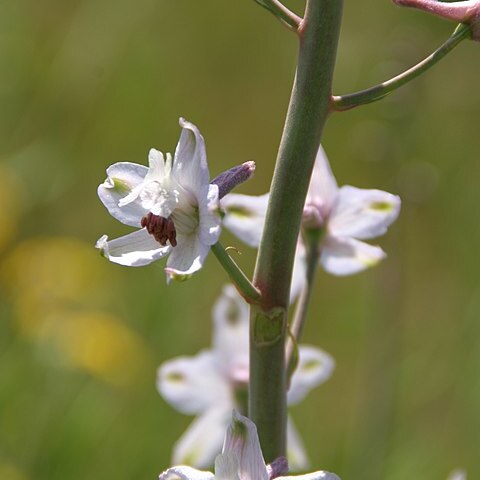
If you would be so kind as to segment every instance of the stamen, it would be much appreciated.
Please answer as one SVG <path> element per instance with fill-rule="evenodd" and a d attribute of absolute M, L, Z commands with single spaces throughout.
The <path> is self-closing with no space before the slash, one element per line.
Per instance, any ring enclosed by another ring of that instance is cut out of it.
<path fill-rule="evenodd" d="M 168 240 L 172 247 L 176 247 L 177 243 L 176 238 L 176 231 L 174 223 L 171 217 L 166 218 L 152 214 L 150 211 L 146 216 L 141 219 L 141 224 L 142 228 L 146 228 L 148 233 L 154 236 L 154 237 L 162 246 L 166 246 Z"/>

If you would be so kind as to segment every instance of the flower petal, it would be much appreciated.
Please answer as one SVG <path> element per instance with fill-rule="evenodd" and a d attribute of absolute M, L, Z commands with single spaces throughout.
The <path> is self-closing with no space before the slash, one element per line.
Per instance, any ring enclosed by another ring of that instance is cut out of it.
<path fill-rule="evenodd" d="M 292 279 L 290 289 L 290 303 L 294 302 L 300 294 L 302 289 L 306 283 L 306 273 L 307 268 L 306 263 L 306 252 L 303 244 L 300 240 L 297 244 L 292 275 Z"/>
<path fill-rule="evenodd" d="M 367 268 L 374 266 L 387 256 L 379 246 L 373 246 L 351 238 L 345 238 L 327 237 L 322 247 L 320 262 L 326 271 L 335 275 L 341 276 L 353 274 L 364 270 Z"/>
<path fill-rule="evenodd" d="M 133 163 L 125 162 L 121 162 L 111 165 L 107 170 L 107 179 L 98 188 L 98 196 L 109 212 L 114 218 L 127 225 L 136 227 L 140 227 L 141 218 L 148 213 L 139 202 L 133 202 L 121 207 L 119 205 L 119 201 L 130 194 L 135 187 L 142 183 L 148 171 L 147 167 Z"/>
<path fill-rule="evenodd" d="M 214 405 L 223 404 L 232 405 L 229 386 L 227 381 L 220 373 L 216 357 L 210 350 L 205 350 L 192 357 L 178 357 L 162 364 L 159 368 L 157 374 L 157 389 L 165 400 L 177 410 L 185 414 L 197 414 L 205 411 Z"/>
<path fill-rule="evenodd" d="M 173 248 L 167 262 L 166 272 L 168 281 L 172 279 L 182 281 L 187 279 L 196 272 L 202 268 L 204 261 L 210 250 L 210 246 L 203 244 L 195 233 L 188 235 L 182 235 L 177 237 L 177 246 Z"/>
<path fill-rule="evenodd" d="M 239 471 L 238 458 L 232 453 L 228 454 L 221 454 L 216 457 L 215 462 L 215 480 L 240 480 Z"/>
<path fill-rule="evenodd" d="M 324 471 L 318 471 L 310 473 L 304 475 L 290 476 L 277 477 L 277 480 L 341 480 L 336 474 Z"/>
<path fill-rule="evenodd" d="M 196 126 L 180 117 L 179 123 L 182 128 L 180 138 L 175 151 L 172 173 L 178 183 L 192 192 L 197 195 L 200 193 L 202 187 L 209 184 L 210 177 L 208 168 L 205 144 L 203 137 Z"/>
<path fill-rule="evenodd" d="M 265 194 L 260 196 L 253 196 L 238 194 L 228 194 L 220 202 L 221 207 L 225 214 L 223 221 L 224 226 L 230 230 L 235 235 L 248 245 L 252 247 L 259 247 L 264 224 L 269 196 L 269 194 Z"/>
<path fill-rule="evenodd" d="M 303 471 L 309 467 L 309 461 L 304 445 L 296 428 L 290 416 L 289 415 L 287 422 L 287 455 L 289 467 L 293 471 Z"/>
<path fill-rule="evenodd" d="M 317 154 L 308 191 L 305 204 L 314 206 L 320 211 L 323 218 L 328 217 L 329 213 L 335 202 L 338 190 L 337 182 L 332 172 L 328 159 L 322 146 L 320 144 Z"/>
<path fill-rule="evenodd" d="M 162 152 L 152 148 L 149 152 L 149 168 L 142 182 L 130 191 L 129 194 L 122 198 L 119 202 L 119 207 L 124 207 L 131 203 L 136 201 L 142 204 L 144 208 L 150 210 L 150 206 L 146 206 L 145 198 L 139 198 L 140 194 L 146 190 L 148 196 L 148 185 L 151 185 L 153 181 L 157 181 L 163 182 L 164 178 L 164 170 L 165 160 Z M 154 191 L 158 192 L 158 187 L 155 185 Z"/>
<path fill-rule="evenodd" d="M 188 428 L 174 446 L 172 463 L 190 465 L 197 468 L 207 468 L 212 465 L 216 457 L 221 452 L 226 429 L 228 425 L 231 414 L 231 405 L 225 408 L 215 405 L 214 407 L 199 416 L 190 424 Z"/>
<path fill-rule="evenodd" d="M 351 237 L 359 239 L 370 239 L 385 234 L 388 228 L 397 218 L 399 214 L 401 202 L 398 196 L 379 190 L 369 189 L 361 189 L 350 186 L 343 186 L 339 191 L 337 201 L 331 213 L 328 225 L 328 230 L 331 235 L 338 237 Z"/>
<path fill-rule="evenodd" d="M 167 162 L 162 152 L 154 148 L 150 148 L 148 156 L 149 164 L 149 170 L 147 178 L 151 177 L 153 179 L 162 179 L 162 180 L 170 175 L 171 164 L 172 162 L 171 155 L 167 153 Z"/>
<path fill-rule="evenodd" d="M 108 236 L 104 235 L 97 241 L 96 246 L 101 252 L 101 254 L 109 260 L 115 263 L 126 266 L 144 266 L 168 254 L 171 248 L 170 246 L 161 246 L 145 229 L 141 229 L 124 236 L 108 241 Z"/>
<path fill-rule="evenodd" d="M 248 382 L 249 374 L 249 312 L 248 305 L 238 293 L 233 285 L 224 286 L 222 294 L 216 302 L 213 309 L 214 330 L 213 339 L 213 347 L 219 366 L 227 377 L 236 382 Z"/>
<path fill-rule="evenodd" d="M 168 469 L 159 475 L 159 480 L 214 480 L 215 478 L 214 474 L 210 472 L 197 470 L 193 468 L 186 466 L 177 466 Z"/>
<path fill-rule="evenodd" d="M 218 185 L 207 185 L 209 186 L 204 188 L 205 194 L 203 197 L 198 199 L 199 219 L 198 235 L 201 242 L 206 245 L 213 245 L 218 241 L 221 231 L 221 221 L 219 208 L 218 191 Z"/>
<path fill-rule="evenodd" d="M 227 430 L 225 441 L 222 453 L 225 454 L 233 453 L 237 456 L 239 464 L 239 475 L 242 480 L 268 480 L 268 473 L 262 453 L 255 424 L 247 418 L 234 411 L 232 421 Z"/>
<path fill-rule="evenodd" d="M 334 359 L 330 355 L 318 348 L 306 345 L 299 345 L 299 360 L 298 365 L 293 374 L 291 384 L 288 393 L 288 405 L 294 405 L 302 401 L 311 390 L 329 379 L 334 369 L 335 365 Z"/>

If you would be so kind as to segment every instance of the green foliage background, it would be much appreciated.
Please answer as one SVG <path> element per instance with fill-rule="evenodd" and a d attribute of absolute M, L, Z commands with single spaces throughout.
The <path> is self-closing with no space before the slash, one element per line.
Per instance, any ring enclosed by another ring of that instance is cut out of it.
<path fill-rule="evenodd" d="M 295 69 L 296 38 L 252 1 L 206 0 L 8 0 L 0 3 L 0 301 L 0 480 L 152 479 L 169 464 L 170 448 L 191 420 L 171 410 L 154 389 L 157 365 L 180 354 L 193 354 L 210 344 L 210 308 L 227 279 L 211 255 L 204 270 L 187 283 L 166 287 L 161 264 L 139 269 L 122 268 L 104 261 L 92 247 L 101 234 L 122 235 L 129 230 L 111 218 L 95 196 L 107 165 L 124 160 L 145 164 L 149 147 L 173 152 L 179 134 L 178 117 L 183 116 L 197 124 L 205 136 L 212 175 L 250 158 L 257 161 L 257 174 L 240 192 L 260 195 L 268 190 Z M 480 477 L 480 329 L 479 184 L 480 45 L 468 41 L 426 75 L 377 104 L 331 117 L 323 141 L 339 183 L 400 193 L 403 203 L 401 218 L 379 242 L 390 256 L 379 268 L 341 280 L 320 272 L 305 341 L 323 347 L 337 359 L 335 375 L 292 412 L 312 457 L 312 467 L 335 471 L 345 480 L 443 479 L 456 467 L 466 468 L 471 479 Z M 454 27 L 417 12 L 399 9 L 387 0 L 346 1 L 334 92 L 345 93 L 378 83 L 416 62 L 446 39 Z M 225 232 L 224 243 L 242 248 L 241 265 L 252 272 L 254 253 Z M 303 2 L 291 0 L 290 5 L 300 13 Z"/>

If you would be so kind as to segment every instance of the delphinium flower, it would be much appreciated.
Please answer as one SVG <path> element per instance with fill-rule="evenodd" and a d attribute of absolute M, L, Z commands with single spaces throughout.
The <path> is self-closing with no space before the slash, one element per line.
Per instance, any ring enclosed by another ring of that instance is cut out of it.
<path fill-rule="evenodd" d="M 124 224 L 138 228 L 132 233 L 110 241 L 105 234 L 98 240 L 96 246 L 109 261 L 128 266 L 142 266 L 169 255 L 165 270 L 169 278 L 184 279 L 200 269 L 212 245 L 217 242 L 221 231 L 221 222 L 218 206 L 219 199 L 237 184 L 252 176 L 255 163 L 249 162 L 223 173 L 210 183 L 204 139 L 195 125 L 181 118 L 179 122 L 183 129 L 173 158 L 169 153 L 165 154 L 153 148 L 148 155 L 149 167 L 127 162 L 116 163 L 107 169 L 107 179 L 98 188 L 98 195 L 110 214 Z"/>
<path fill-rule="evenodd" d="M 336 275 L 350 275 L 375 265 L 387 255 L 380 247 L 368 244 L 363 241 L 385 234 L 387 229 L 397 218 L 400 210 L 400 197 L 380 190 L 370 189 L 362 189 L 350 186 L 338 186 L 324 151 L 321 146 L 318 151 L 304 208 L 302 223 L 303 229 L 319 229 L 323 232 L 320 247 L 320 263 L 327 272 Z M 225 196 L 220 203 L 225 213 L 223 224 L 244 242 L 253 247 L 258 247 L 262 233 L 269 195 L 253 196 L 232 193 Z M 300 235 L 297 249 L 291 289 L 291 297 L 295 298 L 304 282 L 306 266 L 305 259 L 305 246 Z"/>
<path fill-rule="evenodd" d="M 275 467 L 275 461 L 266 466 L 262 453 L 255 424 L 247 418 L 234 411 L 232 420 L 227 429 L 223 446 L 222 453 L 215 457 L 215 473 L 207 471 L 201 471 L 188 466 L 176 466 L 168 469 L 159 475 L 159 480 L 271 480 L 275 478 L 279 480 L 340 480 L 337 475 L 323 471 L 318 471 L 304 475 L 292 476 L 282 476 L 285 472 Z M 207 440 L 210 434 L 209 430 L 203 430 L 203 439 Z"/>
<path fill-rule="evenodd" d="M 197 415 L 197 417 L 174 447 L 172 464 L 187 464 L 200 468 L 208 467 L 220 451 L 225 431 L 233 407 L 244 412 L 249 376 L 249 319 L 248 306 L 232 285 L 227 285 L 214 306 L 213 313 L 214 330 L 213 335 L 213 345 L 211 349 L 202 351 L 192 357 L 180 357 L 166 362 L 159 367 L 157 385 L 160 393 L 169 404 L 184 414 Z M 334 363 L 332 357 L 318 348 L 300 345 L 298 366 L 293 375 L 288 393 L 288 404 L 293 405 L 303 400 L 310 390 L 327 380 L 333 371 Z M 289 419 L 287 437 L 289 463 L 293 469 L 305 469 L 309 464 L 303 445 L 291 419 Z"/>

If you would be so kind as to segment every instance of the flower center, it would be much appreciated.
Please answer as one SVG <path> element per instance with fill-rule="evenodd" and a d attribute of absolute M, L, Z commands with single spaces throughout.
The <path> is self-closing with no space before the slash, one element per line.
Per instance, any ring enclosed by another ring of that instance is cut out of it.
<path fill-rule="evenodd" d="M 193 206 L 187 202 L 183 202 L 183 198 L 181 197 L 179 205 L 172 213 L 170 218 L 174 221 L 176 228 L 180 234 L 185 235 L 189 235 L 193 233 L 197 228 L 199 224 L 199 214 L 198 207 Z"/>
<path fill-rule="evenodd" d="M 198 207 L 193 207 L 185 197 L 180 196 L 177 206 L 168 217 L 156 214 L 151 211 L 141 219 L 141 226 L 147 229 L 148 233 L 152 235 L 162 246 L 166 246 L 168 240 L 173 248 L 177 246 L 177 232 L 182 235 L 189 235 L 197 229 L 199 222 L 199 216 Z"/>
<path fill-rule="evenodd" d="M 152 181 L 146 183 L 142 188 L 139 195 L 142 206 L 157 215 L 167 217 L 171 211 L 175 208 L 178 202 L 178 197 L 179 193 L 177 189 L 173 188 L 169 185 L 164 185 L 165 182 Z"/>
<path fill-rule="evenodd" d="M 177 245 L 176 236 L 176 231 L 174 223 L 171 217 L 165 218 L 149 212 L 146 216 L 141 219 L 141 224 L 142 228 L 146 228 L 149 234 L 153 235 L 155 239 L 163 246 L 166 246 L 167 241 L 169 241 L 173 248 Z"/>

